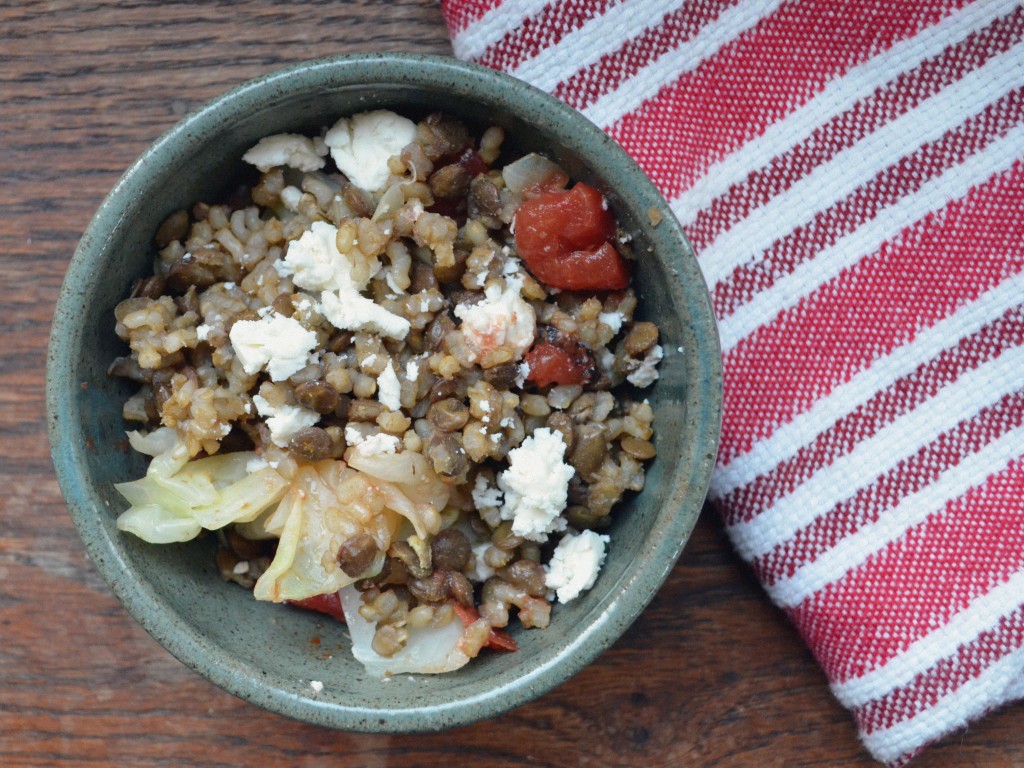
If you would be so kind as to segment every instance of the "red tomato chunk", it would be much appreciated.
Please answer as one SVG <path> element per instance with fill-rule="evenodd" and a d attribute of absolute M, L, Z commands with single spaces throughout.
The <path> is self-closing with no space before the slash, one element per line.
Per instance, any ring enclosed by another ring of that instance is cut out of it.
<path fill-rule="evenodd" d="M 567 385 L 588 383 L 596 371 L 593 357 L 583 345 L 565 340 L 561 342 L 539 341 L 525 354 L 524 359 L 529 368 L 527 379 L 541 388 L 550 384 Z"/>
<path fill-rule="evenodd" d="M 522 203 L 515 216 L 515 239 L 517 248 L 527 267 L 537 279 L 549 286 L 565 290 L 622 290 L 629 284 L 629 269 L 626 261 L 611 243 L 616 227 L 613 215 L 606 209 L 603 197 L 597 190 L 580 181 L 567 192 L 549 192 Z"/>
<path fill-rule="evenodd" d="M 339 595 L 335 592 L 318 595 L 300 600 L 289 600 L 289 604 L 302 608 L 322 613 L 344 622 L 345 619 Z"/>
<path fill-rule="evenodd" d="M 519 649 L 514 639 L 505 629 L 491 627 L 487 642 L 484 646 L 493 650 L 514 652 Z M 464 625 L 468 626 L 480 618 L 480 614 L 476 607 L 462 605 L 456 602 L 454 606 L 457 615 Z"/>

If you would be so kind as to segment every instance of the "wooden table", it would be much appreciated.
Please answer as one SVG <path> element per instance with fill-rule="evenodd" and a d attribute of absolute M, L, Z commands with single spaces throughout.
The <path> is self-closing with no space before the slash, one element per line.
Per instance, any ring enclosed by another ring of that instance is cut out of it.
<path fill-rule="evenodd" d="M 848 715 L 831 697 L 824 677 L 784 617 L 769 604 L 751 575 L 733 554 L 712 512 L 706 512 L 680 562 L 649 609 L 616 645 L 578 676 L 539 700 L 497 719 L 435 735 L 393 736 L 350 734 L 319 729 L 262 711 L 221 691 L 176 661 L 130 619 L 87 560 L 68 517 L 52 470 L 44 429 L 44 354 L 51 315 L 66 265 L 91 215 L 122 172 L 143 149 L 187 112 L 238 82 L 301 59 L 359 50 L 451 53 L 440 11 L 433 0 L 334 0 L 330 2 L 190 2 L 147 0 L 87 2 L 56 1 L 0 3 L 0 323 L 3 359 L 0 395 L 0 766 L 101 765 L 134 766 L 429 766 L 477 764 L 481 766 L 871 766 Z M 1017 705 L 934 747 L 914 764 L 920 768 L 1023 765 Z"/>

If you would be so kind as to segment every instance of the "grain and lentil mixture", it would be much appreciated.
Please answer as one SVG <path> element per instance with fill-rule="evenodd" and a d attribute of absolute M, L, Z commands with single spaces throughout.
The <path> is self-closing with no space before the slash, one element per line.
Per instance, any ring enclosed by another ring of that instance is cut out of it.
<path fill-rule="evenodd" d="M 244 155 L 256 180 L 218 204 L 199 203 L 171 214 L 157 230 L 155 269 L 115 308 L 116 332 L 131 348 L 109 370 L 140 385 L 124 406 L 132 447 L 153 457 L 145 477 L 117 486 L 131 505 L 117 526 L 153 543 L 187 541 L 210 529 L 218 537 L 217 566 L 223 577 L 253 591 L 255 599 L 296 604 L 347 619 L 357 659 L 378 672 L 440 672 L 458 668 L 485 648 L 516 649 L 506 627 L 514 616 L 524 628 L 548 627 L 553 601 L 568 602 L 592 586 L 604 559 L 612 510 L 626 492 L 643 489 L 645 461 L 653 459 L 652 412 L 641 391 L 654 382 L 662 352 L 655 324 L 635 321 L 629 245 L 601 194 L 536 153 L 506 162 L 503 129 L 494 126 L 475 137 L 453 117 L 435 113 L 417 123 L 386 110 L 346 117 L 318 136 L 283 134 L 265 138 Z"/>

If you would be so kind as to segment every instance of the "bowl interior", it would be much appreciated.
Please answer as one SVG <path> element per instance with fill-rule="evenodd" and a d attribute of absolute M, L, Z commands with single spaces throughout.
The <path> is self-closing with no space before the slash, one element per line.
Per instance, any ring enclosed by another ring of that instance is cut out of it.
<path fill-rule="evenodd" d="M 437 57 L 391 55 L 344 57 L 316 62 L 271 75 L 232 91 L 172 129 L 125 174 L 90 225 L 70 265 L 54 321 L 48 365 L 48 400 L 53 457 L 70 511 L 94 562 L 134 617 L 177 657 L 225 689 L 267 708 L 314 723 L 357 730 L 410 731 L 460 724 L 498 713 L 534 697 L 569 677 L 613 642 L 644 607 L 674 563 L 698 515 L 717 447 L 721 378 L 718 343 L 706 290 L 691 250 L 659 194 L 617 145 L 577 114 L 527 85 L 486 70 Z M 660 379 L 648 395 L 654 408 L 658 455 L 648 470 L 646 491 L 626 502 L 616 515 L 608 559 L 595 588 L 567 606 L 556 606 L 548 630 L 514 632 L 521 651 L 513 654 L 487 654 L 456 673 L 440 676 L 399 676 L 383 685 L 350 657 L 345 626 L 303 611 L 254 601 L 242 589 L 222 581 L 214 566 L 212 537 L 182 545 L 152 546 L 115 530 L 115 517 L 126 505 L 111 485 L 143 474 L 145 459 L 127 450 L 120 409 L 131 388 L 104 371 L 125 348 L 113 332 L 113 307 L 126 295 L 133 280 L 151 271 L 153 233 L 166 214 L 200 200 L 218 199 L 242 171 L 241 154 L 263 136 L 282 131 L 314 133 L 340 116 L 382 107 L 416 117 L 441 109 L 479 127 L 500 123 L 515 149 L 541 151 L 606 193 L 638 256 L 634 280 L 642 316 L 658 323 L 665 353 Z M 321 693 L 312 692 L 310 680 L 324 682 Z"/>

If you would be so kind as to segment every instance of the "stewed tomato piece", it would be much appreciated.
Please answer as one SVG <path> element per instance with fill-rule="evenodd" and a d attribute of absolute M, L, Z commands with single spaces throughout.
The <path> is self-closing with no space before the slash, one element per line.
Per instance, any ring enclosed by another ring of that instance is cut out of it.
<path fill-rule="evenodd" d="M 629 269 L 625 259 L 611 243 L 616 227 L 615 220 L 599 191 L 580 181 L 568 191 L 549 192 L 523 202 L 515 214 L 515 235 L 516 247 L 527 267 L 535 277 L 548 286 L 565 290 L 622 290 L 629 284 Z"/>

